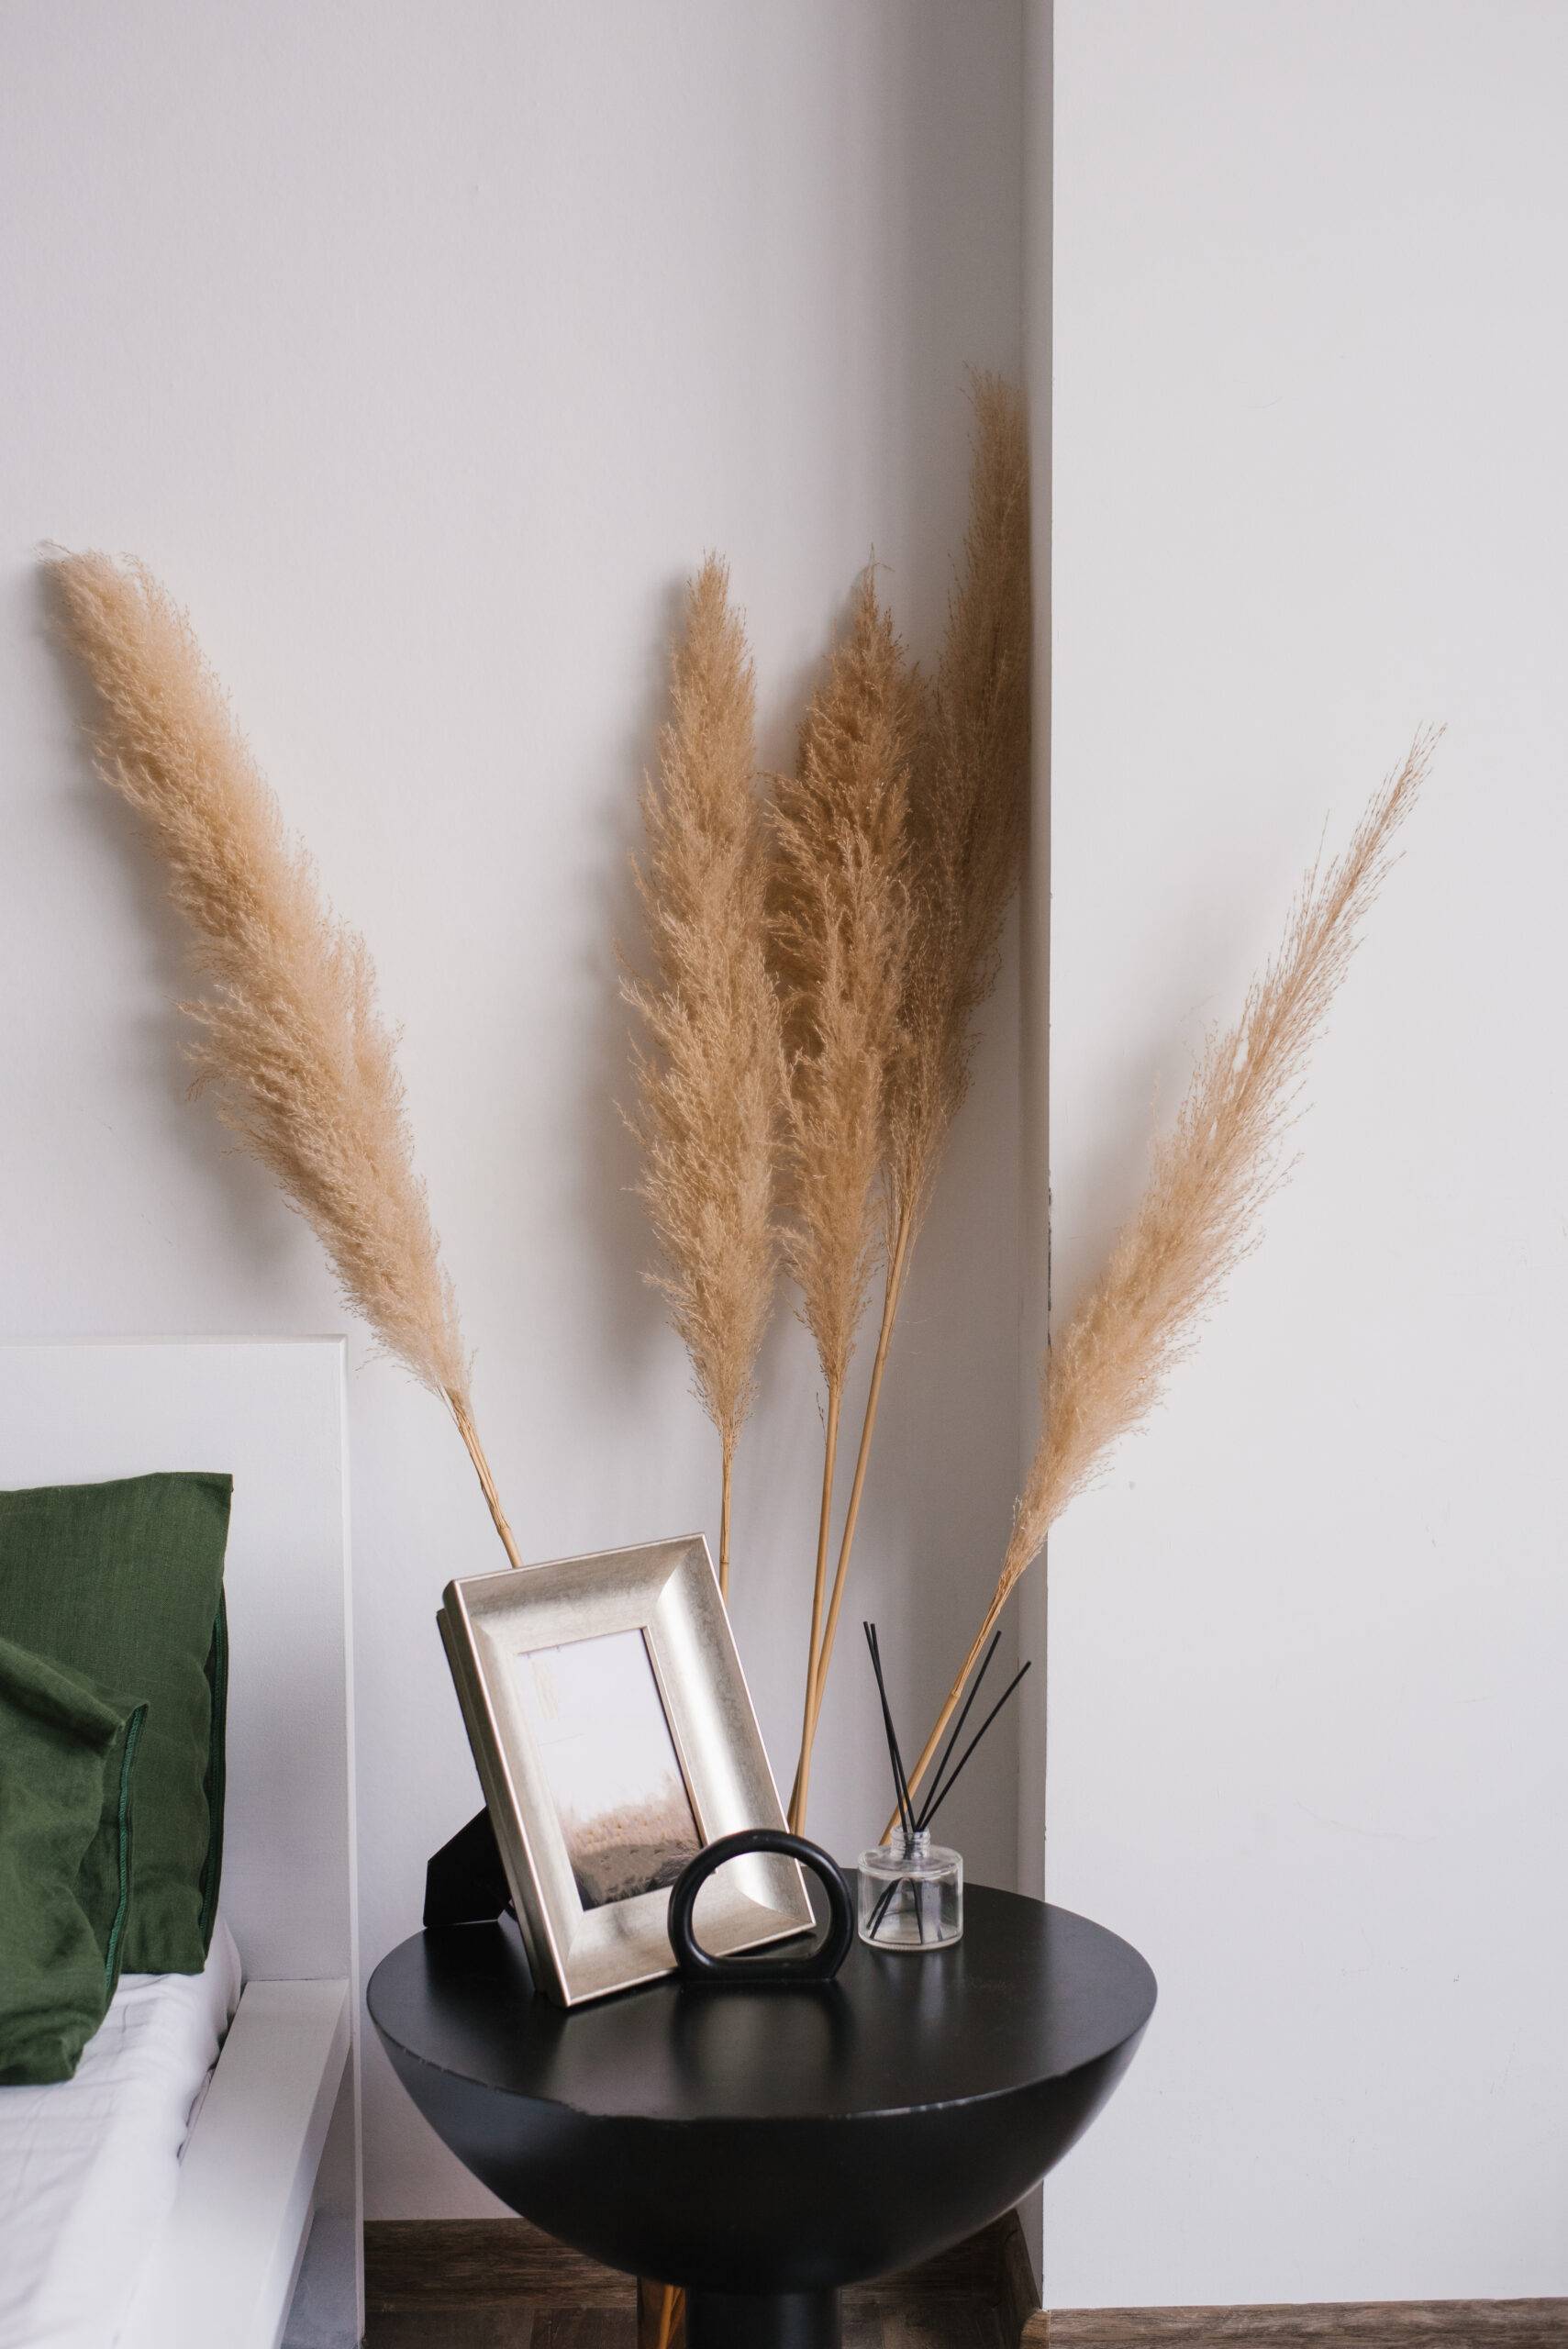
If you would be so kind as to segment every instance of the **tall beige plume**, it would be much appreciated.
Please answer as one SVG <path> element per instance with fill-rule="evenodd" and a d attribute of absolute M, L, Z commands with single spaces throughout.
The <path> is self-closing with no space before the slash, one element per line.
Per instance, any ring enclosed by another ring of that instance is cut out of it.
<path fill-rule="evenodd" d="M 1258 1242 L 1261 1210 L 1286 1174 L 1284 1142 L 1298 1108 L 1308 1057 L 1351 963 L 1362 924 L 1393 862 L 1396 839 L 1413 806 L 1440 737 L 1424 731 L 1371 803 L 1341 858 L 1307 874 L 1277 954 L 1251 986 L 1237 1023 L 1210 1039 L 1172 1130 L 1157 1143 L 1149 1185 L 1105 1270 L 1081 1303 L 1041 1368 L 1041 1428 L 997 1582 L 979 1631 L 911 1776 L 912 1787 L 923 1776 L 1002 1609 L 1064 1509 L 1103 1470 L 1112 1451 L 1161 1401 L 1172 1372 L 1186 1358 L 1228 1276 Z"/>
<path fill-rule="evenodd" d="M 95 735 L 101 774 L 143 818 L 166 859 L 172 899 L 191 925 L 194 963 L 211 991 L 182 1008 L 195 1023 L 195 1088 L 213 1085 L 222 1119 L 269 1172 L 323 1242 L 347 1303 L 367 1320 L 383 1347 L 447 1403 L 461 1431 L 512 1564 L 519 1556 L 474 1428 L 457 1308 L 413 1155 L 394 1038 L 377 1008 L 373 971 L 362 941 L 329 911 L 306 853 L 287 837 L 279 810 L 184 615 L 147 569 L 90 552 L 59 557 L 53 565 L 66 639 L 97 688 L 101 715 Z"/>
<path fill-rule="evenodd" d="M 625 992 L 640 1015 L 651 1049 L 638 1052 L 639 1105 L 631 1121 L 644 1152 L 641 1186 L 663 1261 L 655 1278 L 691 1359 L 696 1389 L 721 1441 L 720 1584 L 728 1592 L 732 1475 L 736 1446 L 753 1398 L 753 1369 L 772 1306 L 776 1264 L 773 1167 L 785 1085 L 779 1005 L 766 960 L 767 838 L 754 780 L 754 677 L 741 618 L 730 607 L 727 566 L 711 556 L 687 590 L 684 634 L 672 652 L 671 716 L 661 735 L 660 774 L 642 795 L 647 852 L 637 875 L 651 947 L 653 978 L 628 978 Z"/>

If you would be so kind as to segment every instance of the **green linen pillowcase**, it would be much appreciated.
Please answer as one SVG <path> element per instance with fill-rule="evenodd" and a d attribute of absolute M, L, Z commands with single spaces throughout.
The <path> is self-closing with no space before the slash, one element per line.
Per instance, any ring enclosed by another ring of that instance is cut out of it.
<path fill-rule="evenodd" d="M 215 1914 L 221 1865 L 226 1653 L 221 1586 L 233 1481 L 228 1475 L 170 1473 L 85 1485 L 0 1493 L 0 1636 L 102 1688 L 133 1689 L 148 1708 L 137 1765 L 138 1824 L 122 1961 L 127 1971 L 194 1973 L 203 1968 Z"/>
<path fill-rule="evenodd" d="M 41 2084 L 68 2079 L 107 2009 L 121 1967 L 131 1877 L 131 1782 L 146 1708 L 127 1706 L 13 1642 L 0 1638 L 0 2084 Z"/>

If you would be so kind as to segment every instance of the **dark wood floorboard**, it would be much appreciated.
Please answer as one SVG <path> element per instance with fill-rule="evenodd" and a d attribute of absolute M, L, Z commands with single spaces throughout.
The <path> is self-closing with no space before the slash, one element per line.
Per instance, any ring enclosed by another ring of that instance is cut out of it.
<path fill-rule="evenodd" d="M 366 2349 L 537 2349 L 533 2310 L 466 2306 L 459 2309 L 422 2309 L 413 2311 L 369 2311 L 367 2317 Z"/>
<path fill-rule="evenodd" d="M 1010 2218 L 917 2270 L 851 2291 L 845 2296 L 844 2349 L 1568 2349 L 1568 2300 L 1071 2310 L 1045 2318 L 1033 2305 L 1033 2283 L 1017 2220 Z M 566 2249 L 519 2220 L 470 2222 L 380 2222 L 366 2230 L 367 2349 L 636 2349 L 635 2302 L 629 2279 Z"/>
<path fill-rule="evenodd" d="M 468 2222 L 376 2222 L 366 2230 L 367 2349 L 636 2349 L 635 2306 L 630 2280 L 562 2247 L 519 2220 Z M 882 2280 L 845 2295 L 844 2349 L 1016 2349 L 996 2310 L 1007 2224 L 1001 2223 L 905 2276 Z"/>
<path fill-rule="evenodd" d="M 636 2314 L 629 2299 L 624 2310 L 617 2312 L 589 2310 L 542 2311 L 537 2316 L 529 2349 L 637 2349 Z"/>
<path fill-rule="evenodd" d="M 636 2349 L 635 2317 L 631 2309 L 510 2310 L 481 2305 L 458 2308 L 428 2308 L 414 2311 L 372 2311 L 368 2322 L 367 2349 Z M 1008 2349 L 995 2309 L 954 2297 L 923 2311 L 899 2308 L 876 2296 L 849 2296 L 845 2307 L 844 2349 Z"/>

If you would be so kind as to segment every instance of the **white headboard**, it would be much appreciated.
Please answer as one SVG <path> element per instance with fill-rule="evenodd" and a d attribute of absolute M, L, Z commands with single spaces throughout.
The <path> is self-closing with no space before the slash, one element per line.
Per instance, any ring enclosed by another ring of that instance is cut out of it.
<path fill-rule="evenodd" d="M 92 1481 L 161 1470 L 229 1471 L 235 1483 L 226 1576 L 230 1646 L 225 1846 L 220 1903 L 251 1979 L 358 1978 L 343 1341 L 170 1341 L 0 1346 L 0 1488 Z"/>

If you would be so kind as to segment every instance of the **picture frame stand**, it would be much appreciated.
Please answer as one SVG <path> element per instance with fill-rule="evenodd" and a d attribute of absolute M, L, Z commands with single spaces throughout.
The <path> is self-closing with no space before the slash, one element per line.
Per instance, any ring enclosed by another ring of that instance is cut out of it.
<path fill-rule="evenodd" d="M 483 1809 L 428 1860 L 426 1887 L 422 1923 L 426 1932 L 496 1919 L 511 1908 L 511 1896 L 492 1820 L 487 1809 Z"/>

